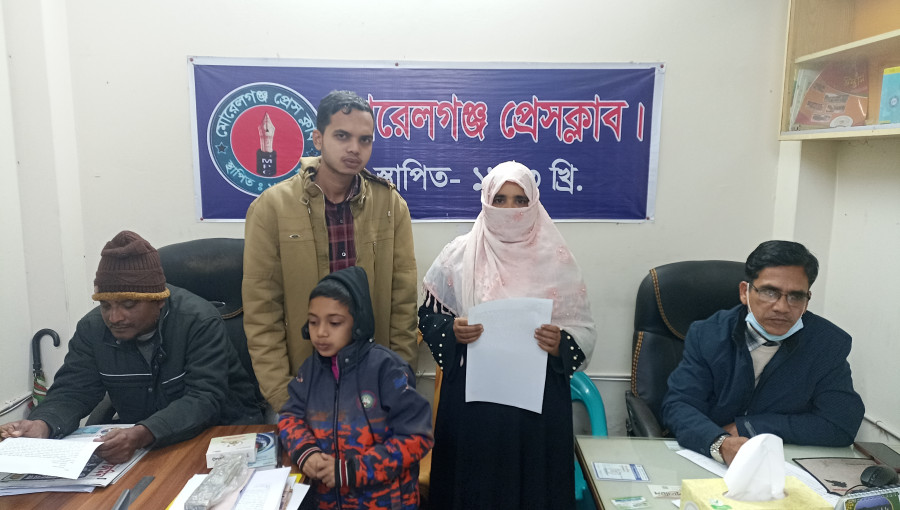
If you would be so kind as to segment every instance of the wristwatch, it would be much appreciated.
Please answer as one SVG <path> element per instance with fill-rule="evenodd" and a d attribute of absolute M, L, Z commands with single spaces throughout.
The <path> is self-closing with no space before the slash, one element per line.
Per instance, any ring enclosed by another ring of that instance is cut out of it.
<path fill-rule="evenodd" d="M 720 448 L 724 442 L 729 436 L 728 434 L 723 434 L 714 441 L 710 447 L 710 454 L 713 459 L 720 463 L 724 464 L 725 462 L 720 452 Z"/>

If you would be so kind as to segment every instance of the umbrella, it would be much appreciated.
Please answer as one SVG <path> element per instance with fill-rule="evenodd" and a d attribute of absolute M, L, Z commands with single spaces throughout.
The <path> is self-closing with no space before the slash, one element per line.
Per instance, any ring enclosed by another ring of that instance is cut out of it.
<path fill-rule="evenodd" d="M 47 393 L 47 383 L 42 369 L 40 347 L 40 341 L 43 336 L 49 335 L 52 338 L 54 347 L 59 347 L 60 343 L 59 335 L 52 329 L 46 328 L 38 331 L 33 337 L 31 341 L 33 358 L 33 385 L 32 400 L 28 405 L 29 411 L 39 404 L 45 397 Z"/>

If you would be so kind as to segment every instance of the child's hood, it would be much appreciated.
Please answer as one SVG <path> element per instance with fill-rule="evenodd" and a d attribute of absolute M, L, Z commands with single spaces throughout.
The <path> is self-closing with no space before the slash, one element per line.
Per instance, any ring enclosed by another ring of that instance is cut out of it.
<path fill-rule="evenodd" d="M 328 275 L 323 279 L 334 279 L 343 285 L 348 291 L 354 303 L 353 309 L 350 310 L 354 323 L 352 338 L 354 342 L 367 341 L 373 337 L 375 328 L 371 301 L 368 280 L 365 270 L 357 266 L 352 266 Z"/>

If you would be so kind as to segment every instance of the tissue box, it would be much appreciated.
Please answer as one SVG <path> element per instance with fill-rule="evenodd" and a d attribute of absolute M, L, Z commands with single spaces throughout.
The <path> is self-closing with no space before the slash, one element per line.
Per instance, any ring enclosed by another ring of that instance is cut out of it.
<path fill-rule="evenodd" d="M 256 460 L 256 433 L 249 433 L 236 435 L 216 437 L 212 438 L 206 454 L 206 458 L 207 468 L 213 468 L 217 462 L 226 455 L 242 455 L 248 463 Z"/>
<path fill-rule="evenodd" d="M 768 510 L 772 509 L 785 510 L 833 510 L 833 506 L 829 504 L 818 494 L 794 477 L 787 476 L 785 482 L 785 491 L 786 495 L 785 499 L 759 502 L 738 501 L 723 496 L 727 491 L 727 487 L 723 478 L 682 480 L 681 510 Z"/>

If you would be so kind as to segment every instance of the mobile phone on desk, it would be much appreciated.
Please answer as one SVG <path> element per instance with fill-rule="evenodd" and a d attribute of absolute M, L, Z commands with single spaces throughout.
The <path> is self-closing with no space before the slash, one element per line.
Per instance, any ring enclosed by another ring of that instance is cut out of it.
<path fill-rule="evenodd" d="M 854 447 L 861 453 L 870 457 L 877 462 L 892 468 L 900 474 L 900 453 L 889 447 L 883 443 L 877 442 L 855 442 Z"/>

